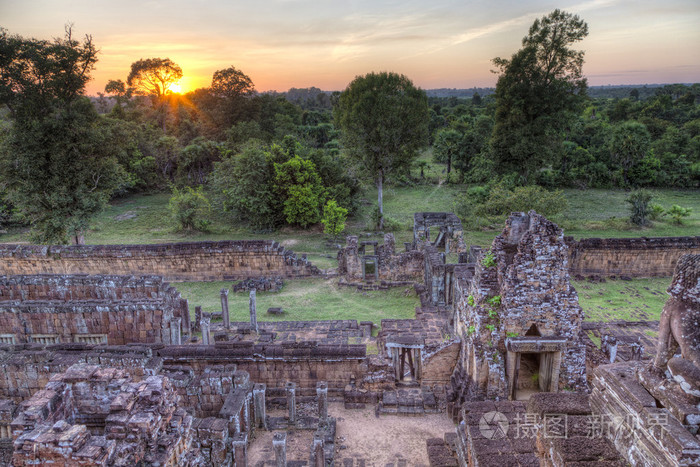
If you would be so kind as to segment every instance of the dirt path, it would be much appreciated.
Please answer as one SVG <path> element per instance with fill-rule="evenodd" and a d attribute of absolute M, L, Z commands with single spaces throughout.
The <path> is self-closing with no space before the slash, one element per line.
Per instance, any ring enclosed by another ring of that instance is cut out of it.
<path fill-rule="evenodd" d="M 376 418 L 373 406 L 363 410 L 346 410 L 342 403 L 330 403 L 329 414 L 337 419 L 336 446 L 335 460 L 337 465 L 342 465 L 343 458 L 363 459 L 366 467 L 383 467 L 404 459 L 407 466 L 422 467 L 429 465 L 426 444 L 426 439 L 437 437 L 442 438 L 446 432 L 453 432 L 456 426 L 444 415 L 434 414 L 417 417 L 382 416 Z M 272 432 L 265 432 L 258 435 L 249 448 L 248 455 L 249 466 L 258 466 L 274 461 L 274 453 L 272 449 Z M 309 460 L 312 432 L 288 432 L 288 441 L 287 460 Z"/>

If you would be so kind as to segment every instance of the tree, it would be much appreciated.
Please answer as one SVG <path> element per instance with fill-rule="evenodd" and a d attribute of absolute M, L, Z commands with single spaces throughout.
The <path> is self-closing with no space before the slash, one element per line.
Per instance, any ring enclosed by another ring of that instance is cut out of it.
<path fill-rule="evenodd" d="M 209 108 L 209 112 L 221 128 L 228 128 L 239 122 L 250 120 L 257 110 L 255 104 L 252 99 L 255 95 L 255 89 L 252 80 L 241 71 L 232 66 L 225 69 L 216 71 L 213 75 L 210 92 L 214 99 Z"/>
<path fill-rule="evenodd" d="M 645 126 L 641 123 L 634 121 L 628 121 L 616 126 L 613 130 L 609 146 L 612 159 L 618 162 L 622 170 L 623 180 L 626 186 L 630 186 L 630 179 L 629 174 L 631 169 L 643 160 L 645 156 L 649 153 L 651 142 L 651 137 Z"/>
<path fill-rule="evenodd" d="M 338 205 L 335 200 L 329 200 L 324 207 L 321 221 L 324 226 L 324 233 L 331 235 L 333 241 L 335 242 L 338 237 L 345 229 L 345 223 L 347 218 L 348 210 Z"/>
<path fill-rule="evenodd" d="M 283 163 L 275 163 L 275 185 L 284 202 L 283 212 L 288 224 L 297 224 L 303 227 L 320 221 L 321 209 L 325 200 L 325 190 L 321 179 L 312 161 L 303 159 L 297 155 Z"/>
<path fill-rule="evenodd" d="M 105 207 L 112 193 L 126 181 L 125 173 L 116 160 L 115 153 L 117 144 L 109 139 L 109 131 L 100 119 L 90 101 L 83 94 L 96 60 L 97 50 L 88 35 L 81 43 L 73 38 L 71 28 L 67 26 L 65 37 L 51 41 L 31 39 L 8 35 L 5 30 L 0 31 L 0 104 L 7 104 L 13 118 L 13 125 L 0 150 L 0 184 L 6 187 L 8 200 L 16 206 L 31 223 L 34 240 L 43 243 L 68 243 L 68 236 L 76 243 L 81 243 L 90 218 Z"/>
<path fill-rule="evenodd" d="M 415 87 L 407 77 L 395 73 L 381 72 L 369 74 L 355 78 L 341 94 L 333 113 L 337 124 L 342 130 L 341 137 L 347 152 L 354 159 L 375 179 L 378 191 L 379 229 L 383 228 L 384 219 L 383 204 L 383 185 L 388 174 L 397 168 L 408 169 L 417 155 L 417 150 L 427 142 L 429 116 L 426 93 Z"/>
<path fill-rule="evenodd" d="M 183 77 L 182 69 L 168 58 L 163 59 L 159 58 L 152 58 L 148 59 L 141 59 L 131 64 L 131 70 L 127 78 L 127 84 L 134 87 L 136 91 L 143 94 L 152 95 L 160 98 L 168 94 L 170 87 Z"/>
<path fill-rule="evenodd" d="M 459 131 L 452 129 L 442 129 L 438 131 L 435 139 L 434 148 L 434 159 L 438 162 L 442 162 L 447 164 L 447 180 L 449 184 L 450 174 L 453 160 L 456 160 L 461 150 L 462 136 Z"/>
<path fill-rule="evenodd" d="M 242 152 L 236 156 L 225 158 L 220 162 L 214 164 L 214 169 L 210 178 L 210 183 L 219 205 L 223 211 L 231 213 L 238 222 L 244 221 L 249 223 L 254 230 L 266 230 L 275 228 L 284 222 L 284 217 L 282 213 L 282 201 L 275 189 L 275 181 L 274 161 L 271 154 L 252 144 L 244 148 Z"/>
<path fill-rule="evenodd" d="M 523 47 L 509 59 L 496 58 L 492 61 L 500 70 L 496 88 L 496 111 L 492 142 L 492 154 L 495 170 L 501 174 L 518 173 L 527 181 L 541 168 L 552 163 L 560 152 L 564 133 L 584 99 L 587 83 L 582 74 L 584 52 L 571 49 L 570 45 L 585 38 L 588 33 L 587 24 L 577 16 L 556 9 L 548 15 L 534 22 L 522 43 Z"/>
<path fill-rule="evenodd" d="M 241 71 L 232 66 L 228 68 L 214 72 L 212 79 L 211 90 L 214 95 L 228 99 L 246 96 L 251 96 L 255 94 L 255 89 L 252 80 Z"/>

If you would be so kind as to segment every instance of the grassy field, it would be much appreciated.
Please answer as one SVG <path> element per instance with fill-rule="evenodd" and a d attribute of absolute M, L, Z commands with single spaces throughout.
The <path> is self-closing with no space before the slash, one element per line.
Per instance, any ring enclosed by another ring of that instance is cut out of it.
<path fill-rule="evenodd" d="M 614 320 L 641 321 L 658 320 L 664 305 L 668 298 L 666 291 L 671 282 L 671 278 L 650 278 L 648 279 L 634 279 L 629 281 L 615 280 L 608 280 L 604 282 L 574 281 L 572 282 L 579 295 L 579 302 L 584 310 L 586 321 L 610 321 Z"/>
<path fill-rule="evenodd" d="M 421 304 L 412 288 L 394 288 L 387 291 L 367 291 L 363 292 L 347 287 L 338 287 L 336 279 L 304 279 L 300 280 L 287 281 L 280 292 L 258 292 L 256 303 L 259 321 L 310 320 L 343 320 L 372 321 L 379 326 L 381 319 L 411 319 L 415 317 L 415 308 Z M 205 312 L 221 312 L 220 293 L 221 288 L 231 288 L 232 282 L 184 282 L 173 284 L 185 299 L 189 299 L 190 313 L 194 318 L 194 307 L 200 304 Z M 249 321 L 249 293 L 245 292 L 236 293 L 229 292 L 229 308 L 232 321 Z M 267 315 L 266 310 L 271 307 L 282 307 L 286 313 L 281 316 Z"/>
<path fill-rule="evenodd" d="M 115 201 L 91 222 L 91 227 L 86 233 L 86 242 L 90 244 L 143 243 L 236 239 L 273 239 L 299 254 L 306 254 L 313 263 L 322 268 L 335 267 L 336 250 L 330 245 L 320 225 L 304 229 L 287 227 L 271 233 L 253 233 L 243 225 L 238 225 L 219 216 L 212 216 L 212 231 L 207 233 L 178 233 L 168 211 L 169 193 L 146 195 L 136 195 Z M 625 199 L 629 194 L 623 190 L 569 190 L 564 191 L 570 206 L 566 211 L 552 219 L 565 229 L 565 234 L 578 238 L 604 237 L 674 236 L 697 235 L 700 231 L 700 192 L 687 190 L 656 190 L 656 202 L 667 208 L 674 204 L 692 208 L 692 214 L 679 227 L 667 220 L 655 221 L 652 226 L 641 229 L 630 226 L 626 219 L 628 215 Z M 412 241 L 413 213 L 423 211 L 454 211 L 455 205 L 462 197 L 467 186 L 436 182 L 444 180 L 444 174 L 439 172 L 440 165 L 432 164 L 425 177 L 435 183 L 410 186 L 388 186 L 384 193 L 385 212 L 390 229 L 395 234 L 398 248 L 405 242 Z M 346 235 L 361 235 L 365 239 L 382 240 L 382 236 L 369 229 L 371 212 L 376 204 L 376 189 L 370 188 L 363 194 L 361 208 L 347 223 Z M 496 222 L 498 228 L 465 231 L 465 243 L 487 246 L 500 231 L 503 222 Z M 29 240 L 26 229 L 15 229 L 0 235 L 0 242 L 25 242 Z"/>

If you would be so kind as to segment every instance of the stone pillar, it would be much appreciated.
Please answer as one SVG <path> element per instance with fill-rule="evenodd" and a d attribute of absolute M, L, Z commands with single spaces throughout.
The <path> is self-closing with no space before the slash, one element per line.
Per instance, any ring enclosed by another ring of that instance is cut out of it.
<path fill-rule="evenodd" d="M 328 386 L 326 382 L 318 382 L 316 388 L 318 402 L 319 422 L 321 424 L 325 424 L 328 419 Z"/>
<path fill-rule="evenodd" d="M 292 382 L 287 382 L 285 386 L 287 399 L 287 403 L 289 416 L 289 424 L 292 425 L 296 423 L 296 383 Z"/>
<path fill-rule="evenodd" d="M 222 288 L 220 292 L 221 303 L 222 309 L 222 316 L 223 324 L 226 329 L 230 329 L 230 321 L 228 301 L 228 297 L 229 289 Z"/>
<path fill-rule="evenodd" d="M 256 332 L 258 332 L 258 327 L 256 309 L 256 290 L 252 289 L 250 292 L 250 299 L 249 303 L 250 315 L 250 322 L 252 329 Z"/>
<path fill-rule="evenodd" d="M 287 467 L 286 454 L 286 432 L 276 432 L 273 437 L 273 448 L 275 455 L 276 463 L 276 467 Z"/>
<path fill-rule="evenodd" d="M 181 324 L 182 318 L 172 318 L 170 322 L 170 345 L 182 345 L 181 332 Z"/>
<path fill-rule="evenodd" d="M 364 321 L 360 322 L 360 329 L 362 334 L 362 338 L 364 339 L 368 339 L 372 337 L 373 322 L 371 321 Z"/>
<path fill-rule="evenodd" d="M 326 467 L 324 445 L 324 439 L 321 437 L 317 437 L 315 436 L 313 440 L 312 449 L 312 467 Z"/>
<path fill-rule="evenodd" d="M 203 313 L 201 317 L 200 324 L 202 335 L 202 345 L 210 345 L 210 333 L 211 313 Z"/>
<path fill-rule="evenodd" d="M 254 423 L 256 428 L 261 428 L 266 429 L 266 403 L 265 399 L 266 389 L 266 385 L 263 383 L 259 383 L 254 385 L 253 391 L 254 405 Z"/>
<path fill-rule="evenodd" d="M 415 376 L 416 380 L 420 381 L 422 378 L 422 364 L 421 355 L 422 351 L 421 348 L 412 349 L 414 353 L 413 358 Z"/>
<path fill-rule="evenodd" d="M 389 233 L 384 235 L 384 250 L 387 255 L 394 255 L 395 253 L 395 238 L 393 233 Z"/>
<path fill-rule="evenodd" d="M 200 306 L 196 306 L 195 309 L 195 320 L 193 332 L 197 332 L 201 331 L 200 324 L 201 319 L 202 315 L 202 307 Z"/>
<path fill-rule="evenodd" d="M 234 462 L 234 467 L 247 467 L 247 439 L 248 437 L 246 433 L 239 433 L 234 435 L 232 439 L 232 443 Z"/>

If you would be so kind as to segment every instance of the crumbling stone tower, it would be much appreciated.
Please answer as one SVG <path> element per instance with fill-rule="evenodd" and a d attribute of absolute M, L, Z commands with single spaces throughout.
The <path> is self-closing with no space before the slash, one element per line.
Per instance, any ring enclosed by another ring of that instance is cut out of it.
<path fill-rule="evenodd" d="M 534 392 L 556 392 L 563 389 L 577 390 L 586 389 L 585 348 L 581 338 L 583 315 L 575 289 L 571 286 L 568 271 L 568 254 L 561 228 L 533 211 L 527 213 L 514 213 L 510 216 L 502 233 L 494 240 L 491 249 L 482 253 L 475 267 L 474 274 L 460 274 L 455 284 L 455 332 L 462 341 L 461 355 L 452 379 L 454 395 L 458 402 L 469 398 L 524 399 Z"/>

